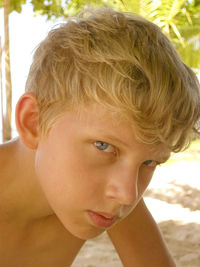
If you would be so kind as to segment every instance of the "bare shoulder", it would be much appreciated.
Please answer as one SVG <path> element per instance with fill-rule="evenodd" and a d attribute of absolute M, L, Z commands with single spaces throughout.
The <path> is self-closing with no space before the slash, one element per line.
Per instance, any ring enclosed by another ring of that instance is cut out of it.
<path fill-rule="evenodd" d="M 24 266 L 31 267 L 35 267 L 36 262 L 38 267 L 49 266 L 47 267 L 60 266 L 64 267 L 66 266 L 70 266 L 75 258 L 84 242 L 84 241 L 77 238 L 73 236 L 66 230 L 55 216 L 51 216 L 39 221 L 32 224 L 28 226 L 21 227 L 18 223 L 12 224 L 13 223 L 5 224 L 0 223 L 1 240 L 0 249 L 0 266 L 11 267 L 19 267 Z M 14 257 L 10 257 L 11 254 Z"/>
<path fill-rule="evenodd" d="M 21 149 L 20 144 L 15 139 L 13 141 L 0 145 L 0 234 L 1 238 L 0 247 L 0 266 L 9 267 L 22 267 L 20 266 L 35 267 L 36 262 L 38 267 L 70 266 L 84 242 L 84 241 L 72 236 L 59 221 L 55 214 L 51 216 L 39 216 L 38 210 L 34 208 L 31 197 L 36 194 L 39 196 L 38 191 L 34 191 L 37 187 L 31 175 L 31 169 L 28 160 L 32 159 L 32 151 L 26 153 L 25 148 Z"/>
<path fill-rule="evenodd" d="M 12 174 L 16 172 L 16 166 L 13 164 L 11 163 L 14 163 L 14 157 L 15 157 L 13 153 L 13 141 L 2 144 L 0 144 L 0 198 L 2 194 L 4 189 L 4 186 L 7 186 L 11 177 L 12 177 Z"/>
<path fill-rule="evenodd" d="M 9 167 L 9 169 L 11 168 L 10 163 L 12 162 L 14 154 L 13 155 L 14 148 L 13 150 L 15 140 L 13 140 L 11 141 L 6 143 L 0 144 L 0 176 L 2 176 L 4 170 Z"/>

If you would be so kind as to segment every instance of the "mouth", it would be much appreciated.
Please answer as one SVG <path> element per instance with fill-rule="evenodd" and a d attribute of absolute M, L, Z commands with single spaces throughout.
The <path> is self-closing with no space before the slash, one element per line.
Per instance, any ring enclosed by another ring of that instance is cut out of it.
<path fill-rule="evenodd" d="M 100 212 L 89 211 L 87 212 L 89 216 L 89 217 L 93 223 L 94 224 L 99 227 L 105 228 L 109 228 L 110 227 L 118 220 L 118 216 L 115 216 L 111 214 Z"/>

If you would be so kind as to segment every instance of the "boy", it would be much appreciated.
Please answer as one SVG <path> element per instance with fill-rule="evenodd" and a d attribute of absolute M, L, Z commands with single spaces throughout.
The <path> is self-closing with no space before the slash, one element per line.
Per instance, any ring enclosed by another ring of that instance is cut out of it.
<path fill-rule="evenodd" d="M 192 137 L 200 115 L 200 105 L 199 84 L 193 72 L 182 63 L 174 49 L 168 40 L 155 25 L 136 15 L 116 12 L 110 9 L 105 8 L 84 12 L 77 17 L 69 19 L 67 23 L 52 31 L 36 50 L 26 85 L 26 92 L 19 100 L 16 109 L 16 123 L 19 134 L 19 138 L 0 146 L 0 225 L 1 238 L 0 247 L 0 267 L 63 267 L 70 266 L 85 240 L 92 238 L 106 230 L 111 239 L 125 267 L 167 267 L 175 265 L 155 223 L 143 201 L 142 196 L 150 181 L 157 165 L 167 161 L 172 150 L 176 152 L 186 147 Z"/>

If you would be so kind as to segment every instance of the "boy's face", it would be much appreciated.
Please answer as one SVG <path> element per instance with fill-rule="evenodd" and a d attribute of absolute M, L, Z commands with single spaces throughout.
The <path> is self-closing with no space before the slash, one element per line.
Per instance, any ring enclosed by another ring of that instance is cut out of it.
<path fill-rule="evenodd" d="M 164 162 L 169 155 L 168 150 L 160 146 L 152 146 L 139 143 L 134 136 L 134 131 L 127 121 L 120 119 L 117 113 L 113 114 L 104 107 L 98 104 L 93 104 L 84 109 L 82 108 L 79 113 L 72 111 L 66 112 L 51 129 L 47 138 L 39 143 L 36 153 L 36 173 L 50 205 L 53 210 L 68 231 L 79 238 L 86 239 L 94 237 L 113 225 L 128 215 L 135 207 L 149 183 L 151 179 L 157 163 Z"/>

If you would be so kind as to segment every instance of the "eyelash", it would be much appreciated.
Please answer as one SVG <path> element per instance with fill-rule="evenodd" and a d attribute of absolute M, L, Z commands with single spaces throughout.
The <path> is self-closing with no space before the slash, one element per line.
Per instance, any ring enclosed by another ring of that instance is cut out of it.
<path fill-rule="evenodd" d="M 116 154 L 117 152 L 116 148 L 112 145 L 106 142 L 100 141 L 99 140 L 94 142 L 94 146 L 100 151 L 107 153 L 112 153 Z M 162 164 L 160 163 L 162 162 L 158 162 L 153 160 L 147 160 L 145 161 L 141 164 L 151 167 L 156 167 Z M 105 144 L 109 146 L 107 147 L 112 147 L 113 149 L 113 151 L 106 151 L 102 149 L 99 148 L 100 145 L 102 145 Z M 150 166 L 150 164 L 144 164 L 148 162 L 155 162 L 155 166 Z"/>
<path fill-rule="evenodd" d="M 153 160 L 146 160 L 148 161 L 144 161 L 143 164 L 150 167 L 156 167 L 160 165 L 161 165 L 161 163 Z M 145 162 L 152 162 L 150 163 L 155 162 L 155 166 L 150 166 L 150 164 L 145 164 Z"/>
<path fill-rule="evenodd" d="M 112 145 L 108 143 L 101 141 L 95 141 L 94 144 L 97 149 L 104 152 L 108 153 L 112 153 L 116 152 L 116 148 Z M 101 144 L 103 147 L 103 144 L 105 144 L 109 146 L 104 149 L 107 149 L 109 147 L 111 147 L 111 150 L 112 150 L 113 147 L 113 151 L 106 151 L 103 149 L 100 149 Z"/>

